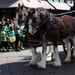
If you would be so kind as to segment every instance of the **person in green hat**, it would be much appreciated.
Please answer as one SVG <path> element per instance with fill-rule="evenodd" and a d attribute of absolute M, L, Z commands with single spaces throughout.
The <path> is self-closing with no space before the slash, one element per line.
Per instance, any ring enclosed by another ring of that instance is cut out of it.
<path fill-rule="evenodd" d="M 1 41 L 1 45 L 4 51 L 8 51 L 8 34 L 10 31 L 9 25 L 6 21 L 5 23 L 2 27 L 1 32 L 1 37 L 0 35 Z"/>

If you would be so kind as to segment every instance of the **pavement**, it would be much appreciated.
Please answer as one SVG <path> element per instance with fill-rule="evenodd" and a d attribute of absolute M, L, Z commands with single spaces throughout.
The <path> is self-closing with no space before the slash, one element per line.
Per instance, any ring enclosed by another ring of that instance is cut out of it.
<path fill-rule="evenodd" d="M 67 63 L 67 64 L 62 62 L 62 66 L 60 67 L 56 67 L 51 64 L 47 64 L 47 68 L 45 70 L 41 69 L 37 69 L 37 68 L 30 67 L 29 62 L 30 58 L 31 59 L 32 54 L 31 50 L 33 49 L 27 49 L 17 52 L 8 52 L 0 53 L 0 75 L 75 75 L 75 62 Z M 61 58 L 63 62 L 63 56 L 65 55 L 61 54 Z M 38 51 L 40 51 L 40 48 L 38 48 Z M 61 51 L 63 50 L 58 49 Z"/>
<path fill-rule="evenodd" d="M 0 65 L 3 64 L 5 64 L 15 62 L 25 62 L 30 61 L 30 60 L 32 56 L 32 49 L 34 48 L 28 48 L 24 50 L 23 50 L 16 52 L 18 51 L 10 52 L 0 52 Z M 50 61 L 51 59 L 51 53 L 49 53 L 47 59 L 47 61 Z M 59 51 L 63 51 L 61 46 L 58 47 Z M 42 47 L 38 47 L 37 50 L 37 51 L 41 51 Z M 47 51 L 49 51 L 49 45 L 47 48 Z M 51 47 L 52 52 L 53 50 L 52 45 Z M 23 61 L 23 59 L 24 59 L 24 60 Z"/>
<path fill-rule="evenodd" d="M 32 55 L 31 50 L 22 50 L 24 51 L 12 52 L 1 52 L 0 55 L 0 65 L 9 63 L 18 62 L 24 62 L 29 61 Z M 23 60 L 24 59 L 26 60 Z"/>
<path fill-rule="evenodd" d="M 5 64 L 0 64 L 0 71 L 0 75 L 75 75 L 75 63 L 66 63 L 68 64 L 63 63 L 61 67 L 56 67 L 50 64 L 47 64 L 47 68 L 43 70 L 44 69 L 39 69 L 32 67 L 30 67 L 29 62 L 24 62 L 26 61 L 22 62 L 20 62 L 26 59 L 21 59 L 23 60 L 19 61 L 12 62 L 12 60 L 16 59 L 15 58 L 11 60 L 11 62 L 9 63 L 4 63 L 3 61 L 0 61 L 0 63 L 2 62 Z M 6 60 L 4 61 L 10 61 L 8 60 L 4 59 Z M 13 56 L 11 55 L 10 54 L 11 57 L 10 58 Z M 18 52 L 17 51 L 17 53 L 18 53 Z M 16 55 L 16 54 L 15 53 L 15 55 Z M 62 56 L 63 56 L 63 55 L 62 54 Z M 3 55 L 3 57 L 4 57 L 4 56 Z M 0 59 L 1 60 L 1 57 Z M 9 59 L 9 58 L 8 57 L 8 59 Z"/>

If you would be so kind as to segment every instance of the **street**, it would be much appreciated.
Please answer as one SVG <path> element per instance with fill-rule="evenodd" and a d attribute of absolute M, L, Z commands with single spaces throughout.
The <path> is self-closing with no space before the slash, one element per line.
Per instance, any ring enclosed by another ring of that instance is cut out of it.
<path fill-rule="evenodd" d="M 14 62 L 16 63 L 12 63 L 0 65 L 0 75 L 75 75 L 75 63 L 67 64 L 63 64 L 62 67 L 55 67 L 51 65 L 47 65 L 47 68 L 44 70 L 34 68 L 30 67 L 28 63 L 22 62 Z"/>
<path fill-rule="evenodd" d="M 62 62 L 62 66 L 60 67 L 54 67 L 51 63 L 50 65 L 50 61 L 47 65 L 47 68 L 44 70 L 30 67 L 29 62 L 29 61 L 31 58 L 32 54 L 30 50 L 24 50 L 20 52 L 14 52 L 0 53 L 0 75 L 75 75 L 75 63 L 74 62 L 65 64 L 66 63 Z M 63 58 L 64 54 L 61 54 L 61 58 L 63 62 Z"/>

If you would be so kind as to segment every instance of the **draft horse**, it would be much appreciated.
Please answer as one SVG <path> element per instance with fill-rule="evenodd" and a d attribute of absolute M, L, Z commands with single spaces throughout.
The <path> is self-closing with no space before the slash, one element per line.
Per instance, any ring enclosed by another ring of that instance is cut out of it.
<path fill-rule="evenodd" d="M 33 51 L 33 55 L 34 57 L 32 59 L 32 64 L 36 64 L 40 67 L 42 68 L 46 68 L 46 57 L 47 57 L 46 53 L 47 45 L 48 41 L 52 42 L 52 43 L 54 46 L 54 57 L 55 61 L 52 63 L 56 66 L 61 66 L 62 64 L 61 65 L 61 60 L 59 56 L 59 53 L 57 47 L 58 43 L 61 42 L 64 46 L 64 42 L 67 46 L 67 54 L 65 60 L 66 61 L 70 61 L 71 57 L 71 40 L 73 41 L 73 45 L 75 45 L 74 39 L 75 41 L 74 32 L 74 18 L 70 17 L 72 16 L 67 15 L 60 17 L 56 17 L 52 14 L 51 14 L 45 9 L 41 9 L 43 10 L 38 9 L 38 11 L 37 9 L 33 15 L 32 22 L 31 26 L 32 25 L 34 27 L 35 31 L 33 31 L 33 37 L 38 40 L 41 41 L 42 47 L 42 52 L 41 54 L 36 52 L 36 50 Z M 40 58 L 39 60 L 36 58 Z M 75 51 L 73 54 L 74 56 Z M 36 48 L 37 47 L 33 48 L 36 49 Z M 74 34 L 71 34 L 72 33 Z"/>

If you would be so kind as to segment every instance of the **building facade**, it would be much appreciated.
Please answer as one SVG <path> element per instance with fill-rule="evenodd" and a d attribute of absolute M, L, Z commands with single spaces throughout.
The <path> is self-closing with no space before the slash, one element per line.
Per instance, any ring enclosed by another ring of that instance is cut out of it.
<path fill-rule="evenodd" d="M 26 5 L 25 1 L 34 1 L 34 0 L 0 0 L 0 19 L 1 17 L 6 16 L 7 17 L 7 16 L 14 16 L 15 17 L 15 14 L 17 14 L 15 12 L 16 11 L 16 8 L 18 6 L 18 3 L 22 4 L 22 3 Z M 70 7 L 73 6 L 73 0 L 45 0 L 46 2 L 45 3 L 48 4 L 47 6 L 49 6 L 49 4 L 48 3 L 52 3 L 53 6 L 56 7 L 56 9 L 53 9 L 51 8 L 52 10 L 55 10 L 58 9 L 58 10 L 70 10 Z M 35 0 L 39 2 L 43 0 Z M 65 3 L 65 2 L 67 2 Z M 65 6 L 63 7 L 63 6 Z M 33 2 L 34 3 L 34 2 Z M 48 3 L 47 3 L 48 2 Z M 34 4 L 33 4 L 34 5 Z M 44 4 L 45 5 L 45 4 Z M 63 5 L 64 4 L 64 5 Z M 45 6 L 44 6 L 45 7 Z M 66 7 L 66 8 L 65 8 Z"/>
<path fill-rule="evenodd" d="M 18 0 L 0 0 L 0 19 L 3 17 L 15 17 L 16 13 L 15 13 L 18 2 Z"/>
<path fill-rule="evenodd" d="M 70 10 L 70 8 L 74 6 L 74 0 L 48 0 L 49 4 L 50 3 L 59 10 Z"/>

